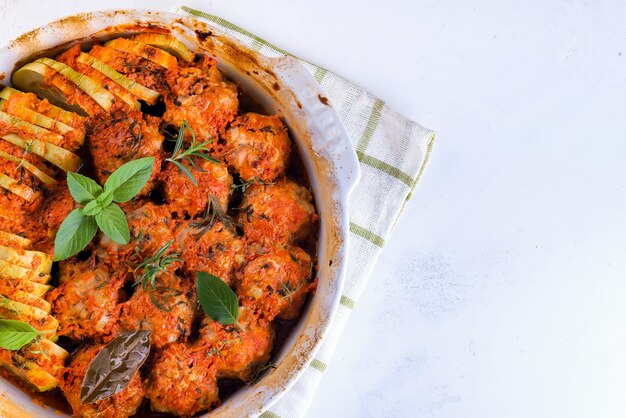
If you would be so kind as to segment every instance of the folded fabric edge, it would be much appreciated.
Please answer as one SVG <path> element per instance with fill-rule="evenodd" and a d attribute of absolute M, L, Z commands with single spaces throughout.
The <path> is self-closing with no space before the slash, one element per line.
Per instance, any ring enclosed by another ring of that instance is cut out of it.
<path fill-rule="evenodd" d="M 265 46 L 271 49 L 276 53 L 293 57 L 311 66 L 315 67 L 314 76 L 319 83 L 324 73 L 331 72 L 352 84 L 343 76 L 295 55 L 258 36 L 231 22 L 218 16 L 214 15 L 186 6 L 182 6 L 176 9 L 176 13 L 180 14 L 184 13 L 190 16 L 207 20 L 217 25 L 222 26 L 235 32 L 247 38 L 252 42 L 252 46 Z M 413 123 L 418 123 L 404 116 L 401 116 Z M 363 87 L 357 86 L 360 90 L 367 91 Z M 384 106 L 388 105 L 381 99 L 379 99 Z"/>

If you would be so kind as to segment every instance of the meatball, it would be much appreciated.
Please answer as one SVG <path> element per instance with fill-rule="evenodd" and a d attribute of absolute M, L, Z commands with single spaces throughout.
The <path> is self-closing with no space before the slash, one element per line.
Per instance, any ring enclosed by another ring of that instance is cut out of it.
<path fill-rule="evenodd" d="M 92 129 L 92 133 L 89 137 L 89 147 L 97 180 L 103 185 L 110 174 L 125 163 L 143 157 L 155 157 L 155 161 L 150 179 L 154 179 L 158 174 L 161 166 L 161 149 L 164 138 L 159 131 L 159 119 L 154 117 L 142 115 L 140 111 L 128 111 L 117 113 L 96 121 Z M 142 192 L 144 194 L 150 191 L 152 187 L 150 180 Z"/>
<path fill-rule="evenodd" d="M 237 118 L 231 125 L 224 136 L 226 142 L 225 151 L 225 157 L 229 165 L 233 167 L 244 181 L 252 181 L 256 179 L 266 182 L 271 182 L 284 173 L 288 164 L 291 148 L 291 143 L 286 128 L 277 116 L 266 116 L 253 113 L 247 113 Z"/>
<path fill-rule="evenodd" d="M 202 227 L 198 226 L 192 221 L 185 221 L 180 224 L 176 232 L 176 238 L 182 253 L 181 257 L 184 261 L 184 268 L 189 272 L 204 271 L 219 277 L 228 284 L 233 284 L 235 279 L 235 271 L 244 263 L 244 243 L 235 233 L 221 222 L 217 221 L 210 229 L 204 231 Z"/>
<path fill-rule="evenodd" d="M 270 321 L 256 316 L 253 309 L 248 307 L 240 307 L 238 321 L 241 328 L 236 324 L 224 325 L 205 317 L 200 332 L 200 337 L 194 345 L 195 349 L 203 351 L 213 356 L 218 378 L 232 378 L 244 380 L 249 380 L 257 369 L 265 364 L 269 359 L 274 336 L 274 332 Z"/>
<path fill-rule="evenodd" d="M 255 184 L 248 188 L 243 196 L 239 220 L 242 225 L 245 237 L 253 242 L 264 241 L 279 243 L 293 243 L 309 235 L 312 225 L 317 219 L 311 196 L 307 189 L 288 179 L 282 179 L 273 184 Z"/>
<path fill-rule="evenodd" d="M 118 302 L 118 294 L 123 286 L 125 278 L 125 271 L 113 273 L 107 270 L 104 262 L 96 262 L 95 256 L 83 262 L 67 261 L 61 262 L 60 285 L 49 293 L 46 297 L 52 306 L 51 314 L 59 321 L 59 336 L 67 336 L 76 340 L 87 338 L 106 341 L 115 336 L 119 331 L 118 320 L 120 309 Z"/>
<path fill-rule="evenodd" d="M 157 354 L 153 363 L 150 375 L 146 384 L 146 395 L 150 399 L 152 411 L 170 413 L 182 416 L 192 416 L 199 412 L 219 405 L 218 389 L 213 358 L 200 350 L 193 350 L 184 343 L 175 343 L 168 346 Z"/>
<path fill-rule="evenodd" d="M 308 293 L 314 285 L 312 281 L 312 264 L 310 256 L 300 248 L 295 247 L 289 248 L 275 247 L 267 253 L 258 256 L 248 263 L 243 271 L 240 285 L 239 294 L 243 301 L 257 307 L 265 319 L 272 320 L 276 317 L 283 319 L 296 319 Z"/>
<path fill-rule="evenodd" d="M 196 297 L 190 281 L 182 281 L 171 273 L 162 272 L 156 278 L 156 283 L 154 287 L 150 285 L 144 286 L 138 285 L 130 299 L 122 305 L 122 311 L 120 319 L 121 327 L 126 330 L 134 330 L 143 329 L 152 331 L 151 338 L 153 345 L 158 348 L 173 342 L 186 339 L 190 332 L 195 311 Z"/>
<path fill-rule="evenodd" d="M 179 128 L 184 120 L 189 124 L 198 139 L 204 141 L 210 138 L 215 138 L 224 131 L 229 123 L 234 120 L 238 112 L 237 90 L 234 84 L 225 81 L 217 67 L 217 61 L 205 55 L 200 67 L 181 67 L 176 75 L 172 72 L 168 73 L 168 83 L 171 88 L 171 94 L 165 97 L 166 110 L 163 116 L 163 120 Z"/>
<path fill-rule="evenodd" d="M 86 405 L 81 403 L 80 399 L 80 395 L 83 379 L 90 363 L 93 359 L 104 347 L 103 345 L 96 345 L 81 350 L 74 355 L 70 363 L 65 369 L 60 380 L 60 387 L 72 408 L 74 416 L 78 417 L 93 418 L 125 418 L 134 415 L 140 406 L 144 395 L 141 381 L 138 371 L 132 378 L 129 384 L 125 389 L 111 397 Z"/>
<path fill-rule="evenodd" d="M 223 210 L 227 209 L 232 181 L 232 177 L 228 172 L 227 166 L 196 157 L 194 163 L 198 169 L 196 169 L 186 162 L 182 162 L 194 176 L 198 184 L 194 185 L 189 177 L 173 164 L 168 164 L 165 170 L 161 173 L 160 178 L 164 184 L 164 194 L 172 212 L 180 215 L 187 214 L 194 217 L 204 211 L 207 206 L 210 194 L 216 196 L 221 205 Z"/>
<path fill-rule="evenodd" d="M 48 249 L 52 252 L 53 239 L 61 224 L 64 220 L 74 208 L 76 204 L 70 193 L 65 181 L 58 184 L 52 191 L 55 199 L 47 199 L 42 207 L 42 212 L 43 222 L 47 227 L 46 238 L 49 238 L 47 244 L 51 247 Z M 45 251 L 49 250 L 44 246 L 46 243 L 38 243 L 37 248 L 41 248 Z M 37 226 L 41 229 L 41 224 Z"/>
<path fill-rule="evenodd" d="M 125 262 L 137 264 L 141 263 L 145 258 L 152 257 L 162 248 L 172 241 L 166 253 L 174 252 L 176 248 L 173 234 L 169 226 L 172 221 L 170 211 L 164 206 L 158 206 L 150 202 L 131 202 L 123 205 L 129 227 L 131 241 L 127 244 L 118 244 L 102 233 L 98 249 L 98 254 L 109 258 L 116 267 Z"/>

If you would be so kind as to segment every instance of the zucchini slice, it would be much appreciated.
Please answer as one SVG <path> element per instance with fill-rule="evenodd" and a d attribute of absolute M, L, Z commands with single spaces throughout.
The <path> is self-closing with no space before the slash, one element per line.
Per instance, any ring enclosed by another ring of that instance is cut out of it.
<path fill-rule="evenodd" d="M 9 125 L 34 137 L 40 139 L 58 146 L 61 146 L 64 139 L 62 135 L 50 131 L 46 129 L 28 122 L 0 110 L 0 122 Z"/>
<path fill-rule="evenodd" d="M 44 296 L 53 286 L 38 283 L 24 279 L 20 279 L 8 277 L 6 277 L 0 274 L 0 285 L 9 286 L 40 297 Z"/>
<path fill-rule="evenodd" d="M 0 172 L 0 187 L 1 187 L 19 196 L 29 202 L 29 203 L 33 201 L 38 197 L 39 193 L 31 188 L 22 184 L 17 180 L 10 177 Z"/>
<path fill-rule="evenodd" d="M 158 99 L 160 95 L 158 92 L 143 86 L 131 80 L 102 61 L 85 53 L 81 53 L 77 59 L 77 61 L 85 65 L 89 65 L 96 70 L 100 72 L 118 84 L 123 88 L 139 99 L 144 101 L 149 104 L 154 104 Z"/>
<path fill-rule="evenodd" d="M 0 231 L 0 244 L 20 248 L 27 249 L 31 244 L 31 240 L 23 237 L 19 235 L 4 231 Z"/>
<path fill-rule="evenodd" d="M 43 284 L 47 284 L 50 280 L 51 276 L 47 273 L 35 271 L 25 267 L 19 265 L 13 264 L 5 260 L 0 259 L 0 276 L 18 279 L 23 280 L 27 280 L 38 283 Z"/>
<path fill-rule="evenodd" d="M 8 101 L 15 96 L 18 100 L 24 97 L 24 100 L 20 100 L 20 104 L 24 107 L 37 112 L 41 114 L 80 131 L 84 131 L 84 117 L 78 114 L 61 108 L 48 103 L 44 106 L 41 106 L 41 102 L 38 98 L 35 103 L 27 103 L 31 100 L 26 99 L 27 94 L 8 86 L 0 90 L 0 98 Z M 48 67 L 43 66 L 48 71 L 49 71 Z M 81 133 L 84 137 L 84 132 Z"/>
<path fill-rule="evenodd" d="M 23 291 L 12 287 L 4 286 L 0 285 L 0 295 L 3 295 L 9 299 L 18 302 L 40 309 L 50 314 L 51 308 L 51 304 L 47 301 L 40 297 Z"/>
<path fill-rule="evenodd" d="M 0 98 L 0 111 L 6 112 L 27 122 L 32 124 L 49 130 L 65 136 L 65 135 L 70 136 L 81 145 L 84 143 L 84 134 L 77 131 L 72 127 L 64 123 L 30 109 L 24 106 L 18 105 L 14 106 L 15 111 L 14 113 L 8 112 L 9 107 L 7 100 Z"/>
<path fill-rule="evenodd" d="M 59 325 L 58 320 L 43 310 L 7 298 L 3 296 L 0 296 L 0 317 L 6 319 L 11 319 L 23 321 L 28 323 L 36 329 L 46 333 L 45 337 L 55 342 L 58 338 L 56 334 Z"/>
<path fill-rule="evenodd" d="M 21 354 L 4 349 L 0 349 L 0 364 L 4 368 L 18 377 L 34 389 L 40 392 L 48 391 L 58 387 L 58 380 L 33 361 L 25 359 Z"/>
<path fill-rule="evenodd" d="M 177 64 L 176 58 L 164 51 L 153 46 L 123 38 L 116 38 L 105 43 L 105 46 L 120 51 L 140 56 L 159 65 L 168 69 L 176 68 Z"/>
<path fill-rule="evenodd" d="M 24 139 L 14 134 L 9 134 L 1 137 L 1 138 L 15 145 L 43 158 L 53 164 L 65 171 L 75 171 L 82 163 L 80 157 L 65 149 L 50 143 L 36 139 Z"/>
<path fill-rule="evenodd" d="M 56 180 L 45 173 L 32 164 L 27 161 L 4 152 L 0 150 L 0 158 L 19 164 L 31 173 L 45 184 L 50 186 L 56 183 Z"/>
<path fill-rule="evenodd" d="M 194 60 L 195 54 L 184 44 L 172 35 L 156 33 L 143 33 L 131 38 L 132 40 L 156 47 L 163 50 L 176 57 L 190 63 Z"/>
<path fill-rule="evenodd" d="M 38 272 L 49 274 L 52 266 L 53 260 L 51 256 L 45 253 L 37 251 L 19 249 L 15 249 L 4 245 L 0 245 L 0 260 L 6 261 L 8 263 Z"/>
<path fill-rule="evenodd" d="M 88 113 L 78 104 L 71 104 L 68 98 L 68 92 L 63 90 L 61 84 L 53 83 L 53 79 L 58 73 L 54 69 L 40 62 L 35 61 L 27 64 L 15 71 L 12 77 L 12 83 L 16 88 L 21 90 L 35 93 L 38 97 L 47 99 L 48 101 L 69 111 L 77 113 L 84 116 Z M 50 80 L 49 84 L 46 79 Z"/>
<path fill-rule="evenodd" d="M 94 80 L 74 70 L 70 67 L 62 63 L 46 57 L 37 59 L 35 62 L 43 63 L 64 76 L 72 82 L 99 104 L 107 113 L 111 108 L 115 99 L 114 95 Z"/>
<path fill-rule="evenodd" d="M 127 90 L 122 87 L 117 83 L 101 72 L 90 66 L 79 62 L 78 57 L 82 52 L 76 56 L 76 61 L 71 61 L 66 64 L 66 62 L 63 58 L 59 58 L 63 64 L 69 65 L 78 72 L 93 80 L 115 96 L 132 109 L 136 110 L 140 110 L 140 104 L 134 96 Z"/>

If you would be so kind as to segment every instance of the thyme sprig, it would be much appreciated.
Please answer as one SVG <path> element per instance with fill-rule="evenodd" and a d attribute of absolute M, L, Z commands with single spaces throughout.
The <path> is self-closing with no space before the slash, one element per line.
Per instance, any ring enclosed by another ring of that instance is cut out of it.
<path fill-rule="evenodd" d="M 195 134 L 187 122 L 183 120 L 177 137 L 175 146 L 171 156 L 165 160 L 174 164 L 184 174 L 189 178 L 197 188 L 198 184 L 193 173 L 182 163 L 185 161 L 191 165 L 196 171 L 205 171 L 198 167 L 192 157 L 198 157 L 214 163 L 219 163 L 219 161 L 213 158 L 206 153 L 208 149 L 207 145 L 214 141 L 211 139 L 196 144 L 196 138 Z M 188 130 L 192 138 L 190 145 L 187 149 L 183 149 L 184 138 L 185 130 Z"/>
<path fill-rule="evenodd" d="M 243 181 L 242 182 L 238 184 L 232 183 L 230 193 L 233 194 L 236 190 L 240 190 L 243 193 L 251 186 L 255 184 L 269 185 L 273 185 L 275 183 L 273 182 L 268 182 L 261 179 L 257 177 L 254 178 L 250 180 L 246 181 L 241 180 Z"/>
<path fill-rule="evenodd" d="M 269 362 L 263 366 L 257 369 L 253 375 L 248 379 L 244 381 L 247 385 L 252 385 L 256 383 L 261 378 L 264 373 L 265 372 L 270 369 L 276 369 L 277 365 L 273 363 L 271 361 Z"/>
<path fill-rule="evenodd" d="M 230 232 L 234 234 L 236 233 L 236 222 L 227 214 L 223 210 L 217 196 L 209 193 L 207 208 L 202 218 L 197 221 L 192 222 L 190 226 L 196 229 L 196 233 L 194 235 L 199 236 L 203 235 L 213 227 L 216 221 L 220 220 Z"/>

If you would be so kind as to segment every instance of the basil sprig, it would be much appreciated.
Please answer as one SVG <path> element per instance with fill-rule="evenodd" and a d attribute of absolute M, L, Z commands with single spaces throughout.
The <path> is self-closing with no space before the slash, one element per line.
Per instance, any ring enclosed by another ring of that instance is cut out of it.
<path fill-rule="evenodd" d="M 239 309 L 238 300 L 237 296 L 231 288 L 217 276 L 204 272 L 196 272 L 196 287 L 198 299 L 205 313 L 211 318 L 219 323 L 224 325 L 235 324 L 241 329 L 243 329 L 238 321 Z"/>
<path fill-rule="evenodd" d="M 38 337 L 42 335 L 42 333 L 34 328 L 29 324 L 18 320 L 0 319 L 0 348 L 11 350 L 18 350 L 31 342 Z"/>
<path fill-rule="evenodd" d="M 154 162 L 154 157 L 147 157 L 128 162 L 113 172 L 102 187 L 93 180 L 85 176 L 72 172 L 68 172 L 67 182 L 70 193 L 76 202 L 84 206 L 73 210 L 63 221 L 55 238 L 54 249 L 54 261 L 63 260 L 76 254 L 85 248 L 93 238 L 99 228 L 110 238 L 114 241 L 121 244 L 128 244 L 130 237 L 129 228 L 124 214 L 120 207 L 113 202 L 122 203 L 128 201 L 137 195 L 145 185 L 150 177 Z"/>
<path fill-rule="evenodd" d="M 145 330 L 139 330 L 122 333 L 110 342 L 93 358 L 88 367 L 81 386 L 80 401 L 84 404 L 90 404 L 112 396 L 122 391 L 128 386 L 136 372 L 145 361 L 150 352 L 150 339 L 151 331 Z"/>

